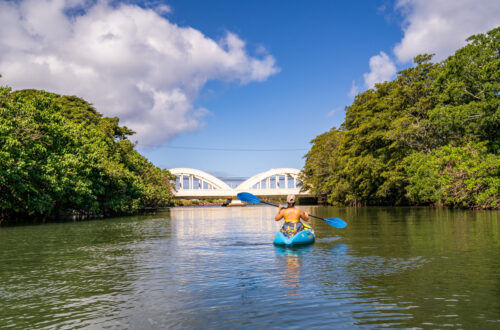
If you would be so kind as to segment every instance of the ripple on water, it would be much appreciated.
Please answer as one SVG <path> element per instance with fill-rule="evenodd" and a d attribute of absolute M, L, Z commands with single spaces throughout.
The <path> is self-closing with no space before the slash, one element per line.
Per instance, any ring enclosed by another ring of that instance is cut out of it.
<path fill-rule="evenodd" d="M 278 224 L 268 220 L 274 216 L 274 209 L 249 207 L 238 210 L 172 211 L 163 217 L 121 218 L 102 221 L 0 229 L 0 328 L 131 328 L 135 329 L 164 328 L 357 328 L 480 327 L 485 328 L 498 325 L 499 294 L 496 281 L 500 272 L 499 256 L 500 237 L 496 220 L 491 217 L 469 223 L 437 215 L 433 221 L 428 221 L 429 211 L 425 209 L 407 209 L 357 208 L 346 230 L 336 230 L 321 222 L 313 223 L 317 238 L 314 245 L 292 249 L 276 247 L 272 244 Z M 316 208 L 328 216 L 332 209 Z"/>

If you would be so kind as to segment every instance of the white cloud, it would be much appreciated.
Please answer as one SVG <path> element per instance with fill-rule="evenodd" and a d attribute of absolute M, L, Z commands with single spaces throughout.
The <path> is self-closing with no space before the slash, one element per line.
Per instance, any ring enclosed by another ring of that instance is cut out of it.
<path fill-rule="evenodd" d="M 399 0 L 396 6 L 402 13 L 405 18 L 404 37 L 394 48 L 394 53 L 399 61 L 403 63 L 410 61 L 418 54 L 427 53 L 436 53 L 434 60 L 439 61 L 444 59 L 466 44 L 466 38 L 476 33 L 484 33 L 500 24 L 500 1 L 488 0 L 435 0 L 431 1 L 425 0 Z"/>
<path fill-rule="evenodd" d="M 354 98 L 359 92 L 359 88 L 354 80 L 353 79 L 352 84 L 350 91 L 348 95 L 350 96 L 348 97 Z"/>
<path fill-rule="evenodd" d="M 371 57 L 369 61 L 370 72 L 363 75 L 365 83 L 368 88 L 373 88 L 376 83 L 378 83 L 390 80 L 396 73 L 396 68 L 394 64 L 385 52 L 380 52 L 380 54 Z"/>
<path fill-rule="evenodd" d="M 342 109 L 338 107 L 336 107 L 329 111 L 326 115 L 327 118 L 329 118 L 336 114 L 337 113 L 339 113 Z"/>
<path fill-rule="evenodd" d="M 458 49 L 466 44 L 466 39 L 473 34 L 484 33 L 500 25 L 500 1 L 484 0 L 435 0 L 431 1 L 425 0 L 398 0 L 395 8 L 403 14 L 404 22 L 403 28 L 404 36 L 400 42 L 396 44 L 393 50 L 396 62 L 405 63 L 411 61 L 417 54 L 435 54 L 434 61 L 440 61 L 451 55 Z M 396 67 L 393 61 L 383 51 L 379 54 L 370 58 L 370 72 L 364 74 L 365 83 L 368 88 L 372 88 L 376 83 L 391 79 L 396 72 Z"/>
<path fill-rule="evenodd" d="M 160 14 L 167 14 L 172 12 L 172 10 L 170 6 L 164 4 L 160 4 L 155 7 L 154 6 L 155 11 L 159 13 Z"/>
<path fill-rule="evenodd" d="M 18 2 L 0 0 L 0 71 L 4 83 L 16 89 L 29 88 L 43 89 L 59 93 L 80 96 L 93 103 L 99 111 L 108 116 L 119 116 L 122 124 L 136 131 L 140 145 L 157 145 L 182 132 L 196 130 L 202 125 L 202 118 L 209 110 L 194 108 L 193 104 L 206 81 L 214 79 L 244 83 L 255 81 L 263 81 L 279 71 L 271 54 L 253 57 L 247 53 L 244 41 L 231 32 L 217 42 L 205 36 L 199 31 L 189 27 L 179 27 L 158 14 L 170 12 L 170 7 L 146 9 L 133 5 L 110 6 L 109 1 L 65 0 L 26 0 Z M 64 13 L 75 8 L 80 10 L 79 14 L 69 17 Z"/>

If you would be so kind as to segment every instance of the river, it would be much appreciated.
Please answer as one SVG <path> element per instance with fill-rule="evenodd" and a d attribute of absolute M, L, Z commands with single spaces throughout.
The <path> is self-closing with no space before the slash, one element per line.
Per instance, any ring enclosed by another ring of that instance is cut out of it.
<path fill-rule="evenodd" d="M 358 208 L 302 207 L 307 211 L 322 217 L 340 217 L 348 222 L 346 229 L 336 229 L 319 220 L 312 220 L 317 239 L 314 245 L 297 249 L 285 249 L 273 246 L 272 241 L 280 225 L 272 220 L 277 209 L 269 206 L 177 208 L 149 215 L 77 222 L 0 228 L 0 328 L 32 329 L 55 328 L 178 329 L 233 328 L 263 329 L 284 328 L 457 328 L 500 329 L 500 216 L 498 211 L 468 211 L 428 208 Z"/>

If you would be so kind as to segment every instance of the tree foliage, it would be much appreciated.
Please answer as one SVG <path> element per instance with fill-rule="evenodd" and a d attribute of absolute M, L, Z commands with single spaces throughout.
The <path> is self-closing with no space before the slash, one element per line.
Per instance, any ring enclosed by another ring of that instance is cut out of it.
<path fill-rule="evenodd" d="M 118 125 L 118 118 L 105 118 L 83 99 L 73 96 L 64 96 L 37 90 L 24 90 L 14 92 L 3 86 L 0 90 L 0 223 L 17 219 L 42 218 L 55 215 L 72 213 L 81 214 L 130 214 L 149 207 L 167 206 L 171 201 L 172 175 L 167 171 L 155 167 L 136 151 L 133 144 L 126 137 L 134 133 L 129 129 Z"/>
<path fill-rule="evenodd" d="M 319 196 L 325 197 L 330 204 L 358 205 L 392 205 L 437 204 L 474 208 L 499 208 L 500 126 L 500 27 L 468 39 L 469 43 L 441 63 L 431 63 L 432 55 L 419 55 L 414 60 L 416 65 L 400 72 L 394 81 L 381 83 L 355 97 L 353 104 L 346 108 L 346 118 L 340 128 L 335 128 L 313 139 L 311 149 L 307 154 L 303 177 L 304 186 Z"/>
<path fill-rule="evenodd" d="M 464 146 L 458 147 L 448 145 L 435 149 L 430 154 L 420 153 L 415 153 L 405 159 L 405 169 L 408 176 L 407 196 L 414 204 L 424 204 L 438 201 L 449 206 L 474 208 L 479 206 L 485 208 L 498 208 L 500 204 L 500 155 L 488 152 L 485 143 L 475 143 L 471 142 Z"/>

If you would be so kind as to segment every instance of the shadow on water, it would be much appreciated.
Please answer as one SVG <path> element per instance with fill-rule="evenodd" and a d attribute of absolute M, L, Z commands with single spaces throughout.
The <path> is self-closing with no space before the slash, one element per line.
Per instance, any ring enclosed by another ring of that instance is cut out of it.
<path fill-rule="evenodd" d="M 274 245 L 274 248 L 277 255 L 285 257 L 289 256 L 300 257 L 307 254 L 308 253 L 310 253 L 313 248 L 314 244 L 307 244 L 309 245 L 302 246 L 290 247 L 286 247 Z"/>
<path fill-rule="evenodd" d="M 328 237 L 320 238 L 316 238 L 315 243 L 318 244 L 327 244 L 338 241 L 342 239 L 343 238 L 339 237 L 333 236 L 335 237 Z"/>

